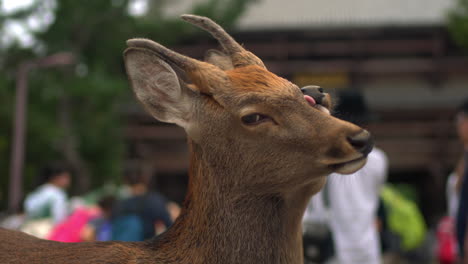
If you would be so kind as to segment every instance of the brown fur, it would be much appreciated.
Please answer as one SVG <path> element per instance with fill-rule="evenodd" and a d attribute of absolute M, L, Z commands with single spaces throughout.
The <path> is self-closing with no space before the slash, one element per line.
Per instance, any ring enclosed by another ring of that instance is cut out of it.
<path fill-rule="evenodd" d="M 110 242 L 104 243 L 59 243 L 37 239 L 22 233 L 0 229 L 0 263 L 30 264 L 49 263 L 113 263 L 117 264 L 138 263 L 226 264 L 235 263 L 270 264 L 281 263 L 296 264 L 303 263 L 301 221 L 307 203 L 312 195 L 320 190 L 326 181 L 326 175 L 342 167 L 349 174 L 364 164 L 364 156 L 347 140 L 355 135 L 365 133 L 361 128 L 333 117 L 306 102 L 300 89 L 295 85 L 269 72 L 255 55 L 244 50 L 209 19 L 188 15 L 187 20 L 201 27 L 217 31 L 212 34 L 222 42 L 226 53 L 222 58 L 223 62 L 200 62 L 175 53 L 152 41 L 139 39 L 129 41 L 130 48 L 125 52 L 125 61 L 130 81 L 137 97 L 151 114 L 163 121 L 177 123 L 187 131 L 191 156 L 189 188 L 181 215 L 170 229 L 162 235 L 151 240 L 139 243 Z M 264 122 L 253 125 L 242 124 L 242 116 L 258 113 L 270 117 Z M 359 158 L 363 161 L 350 168 L 336 165 Z M 170 69 L 176 65 L 192 82 L 186 86 L 179 71 Z M 234 68 L 228 67 L 220 68 L 215 65 L 229 65 L 230 58 Z"/>
<path fill-rule="evenodd" d="M 277 94 L 276 96 L 280 97 L 279 95 L 287 93 L 287 88 L 292 88 L 297 89 L 299 88 L 288 81 L 268 71 L 264 68 L 260 67 L 256 65 L 250 65 L 243 67 L 234 69 L 227 72 L 230 82 L 233 88 L 237 90 L 236 93 L 255 92 Z"/>

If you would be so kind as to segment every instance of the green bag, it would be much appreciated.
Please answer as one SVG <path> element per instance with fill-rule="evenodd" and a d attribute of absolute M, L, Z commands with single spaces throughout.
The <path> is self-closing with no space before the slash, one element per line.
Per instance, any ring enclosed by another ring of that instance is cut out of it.
<path fill-rule="evenodd" d="M 424 242 L 427 229 L 424 219 L 418 207 L 415 202 L 408 199 L 403 195 L 393 186 L 389 184 L 387 184 L 382 188 L 381 195 L 387 214 L 387 221 L 390 231 L 398 235 L 401 240 L 401 250 L 408 251 L 417 248 Z"/>

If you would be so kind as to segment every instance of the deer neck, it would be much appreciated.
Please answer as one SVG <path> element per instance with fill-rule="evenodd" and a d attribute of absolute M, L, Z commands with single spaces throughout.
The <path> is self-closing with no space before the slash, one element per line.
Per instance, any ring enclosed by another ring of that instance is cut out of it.
<path fill-rule="evenodd" d="M 159 248 L 167 248 L 176 247 L 187 257 L 185 261 L 189 263 L 303 263 L 301 221 L 306 205 L 312 194 L 318 190 L 322 184 L 323 178 L 308 186 L 304 186 L 285 194 L 259 194 L 260 192 L 241 190 L 217 182 L 220 178 L 239 177 L 237 170 L 233 169 L 219 168 L 212 166 L 201 156 L 193 155 L 191 161 L 191 171 L 189 189 L 181 215 L 170 230 L 158 240 Z"/>

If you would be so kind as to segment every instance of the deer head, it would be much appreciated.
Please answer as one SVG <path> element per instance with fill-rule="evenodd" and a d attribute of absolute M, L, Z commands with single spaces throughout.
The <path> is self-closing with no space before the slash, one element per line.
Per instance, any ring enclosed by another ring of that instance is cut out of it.
<path fill-rule="evenodd" d="M 207 166 L 227 171 L 234 170 L 238 172 L 236 177 L 225 178 L 218 174 L 219 179 L 212 179 L 218 184 L 246 190 L 256 189 L 262 192 L 282 192 L 308 183 L 316 177 L 327 175 L 332 172 L 351 173 L 362 167 L 372 146 L 368 132 L 350 123 L 338 119 L 330 115 L 331 105 L 330 96 L 319 87 L 311 86 L 300 88 L 294 84 L 268 71 L 262 61 L 235 41 L 223 29 L 208 18 L 191 15 L 181 15 L 183 19 L 211 33 L 220 43 L 223 51 L 210 51 L 203 62 L 174 52 L 159 44 L 147 39 L 132 39 L 127 42 L 129 47 L 124 54 L 127 72 L 132 86 L 137 98 L 150 113 L 158 120 L 177 124 L 185 129 L 197 155 L 202 157 Z"/>

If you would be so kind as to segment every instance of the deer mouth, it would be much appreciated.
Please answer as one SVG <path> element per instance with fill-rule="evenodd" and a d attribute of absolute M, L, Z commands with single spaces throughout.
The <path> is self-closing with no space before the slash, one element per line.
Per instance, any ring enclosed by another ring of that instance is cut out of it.
<path fill-rule="evenodd" d="M 350 161 L 330 165 L 330 167 L 334 172 L 342 174 L 350 174 L 355 172 L 360 169 L 366 164 L 367 158 L 368 157 L 364 156 Z"/>
<path fill-rule="evenodd" d="M 322 112 L 327 113 L 325 114 L 331 115 L 330 111 L 325 107 L 319 104 L 317 104 L 313 107 L 315 108 Z"/>

